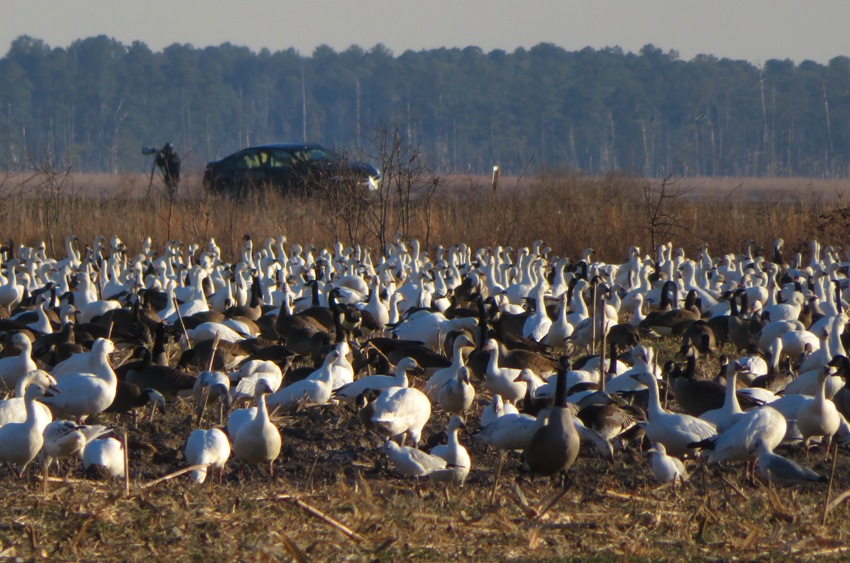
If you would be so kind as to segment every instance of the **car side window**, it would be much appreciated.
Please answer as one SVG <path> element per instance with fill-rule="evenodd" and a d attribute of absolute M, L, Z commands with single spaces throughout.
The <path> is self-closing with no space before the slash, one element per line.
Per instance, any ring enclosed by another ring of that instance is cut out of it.
<path fill-rule="evenodd" d="M 294 157 L 292 154 L 285 151 L 273 151 L 271 154 L 270 162 L 269 166 L 273 168 L 278 168 L 291 167 L 294 163 Z"/>

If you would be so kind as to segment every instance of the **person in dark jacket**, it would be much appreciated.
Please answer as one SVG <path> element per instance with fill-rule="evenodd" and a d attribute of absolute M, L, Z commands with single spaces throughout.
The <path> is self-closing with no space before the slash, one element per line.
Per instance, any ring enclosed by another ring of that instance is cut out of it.
<path fill-rule="evenodd" d="M 159 152 L 156 157 L 155 162 L 162 172 L 166 184 L 173 189 L 177 187 L 180 177 L 181 160 L 175 151 L 171 143 L 167 143 Z"/>

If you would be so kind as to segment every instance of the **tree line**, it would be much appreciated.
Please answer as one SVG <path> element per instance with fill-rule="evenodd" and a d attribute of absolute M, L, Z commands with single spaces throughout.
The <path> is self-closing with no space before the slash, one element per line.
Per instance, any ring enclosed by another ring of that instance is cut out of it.
<path fill-rule="evenodd" d="M 140 41 L 127 45 L 102 35 L 76 41 L 64 49 L 28 36 L 18 37 L 0 62 L 0 169 L 13 170 L 31 160 L 60 162 L 82 172 L 121 172 L 148 170 L 151 162 L 141 154 L 141 146 L 173 143 L 190 168 L 248 145 L 276 141 L 313 141 L 368 158 L 378 132 L 397 128 L 438 173 L 483 174 L 498 164 L 506 174 L 525 174 L 563 167 L 594 174 L 617 171 L 654 177 L 684 175 L 845 177 L 850 166 L 850 58 L 841 56 L 822 64 L 811 61 L 770 60 L 760 65 L 702 54 L 688 61 L 648 44 L 635 54 L 615 48 L 569 51 L 545 42 L 529 49 L 483 51 L 477 47 L 407 51 L 397 56 L 380 44 L 366 50 L 355 45 L 341 52 L 322 45 L 307 57 L 294 50 L 256 52 L 227 43 L 203 49 L 176 43 L 156 53 Z"/>

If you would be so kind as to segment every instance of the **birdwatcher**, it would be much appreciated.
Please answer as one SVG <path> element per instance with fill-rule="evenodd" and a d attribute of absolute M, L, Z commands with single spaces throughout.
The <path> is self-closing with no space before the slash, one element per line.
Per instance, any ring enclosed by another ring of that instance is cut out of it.
<path fill-rule="evenodd" d="M 167 143 L 158 153 L 155 160 L 156 166 L 158 166 L 162 173 L 166 184 L 173 189 L 177 187 L 180 177 L 181 160 L 174 150 L 172 143 Z"/>

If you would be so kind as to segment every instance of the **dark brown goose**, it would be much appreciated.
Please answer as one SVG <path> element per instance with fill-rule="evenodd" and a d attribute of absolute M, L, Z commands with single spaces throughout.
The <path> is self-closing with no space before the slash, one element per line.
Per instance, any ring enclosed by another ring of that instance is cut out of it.
<path fill-rule="evenodd" d="M 578 455 L 580 446 L 580 439 L 575 427 L 572 414 L 566 402 L 566 372 L 559 370 L 556 383 L 555 405 L 550 412 L 547 423 L 535 432 L 528 445 L 523 452 L 523 457 L 530 470 L 534 473 L 546 476 L 557 474 L 570 468 L 574 463 Z"/>

